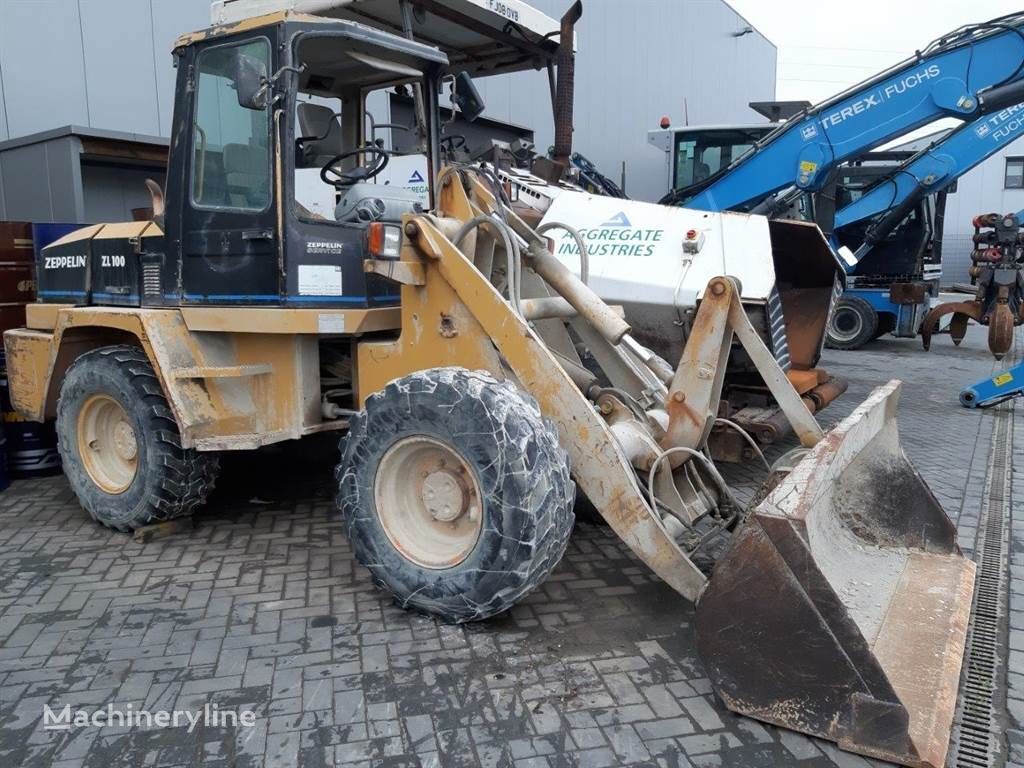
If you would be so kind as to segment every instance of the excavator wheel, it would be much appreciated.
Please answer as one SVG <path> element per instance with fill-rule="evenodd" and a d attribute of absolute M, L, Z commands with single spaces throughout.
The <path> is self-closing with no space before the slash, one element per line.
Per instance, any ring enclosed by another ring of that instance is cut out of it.
<path fill-rule="evenodd" d="M 337 500 L 356 559 L 370 570 L 376 584 L 391 593 L 402 607 L 419 609 L 452 623 L 482 620 L 507 609 L 546 578 L 564 554 L 573 524 L 574 484 L 570 477 L 567 457 L 550 422 L 544 421 L 535 401 L 510 382 L 499 382 L 487 374 L 458 368 L 439 368 L 419 372 L 397 380 L 369 398 L 341 442 Z"/>
<path fill-rule="evenodd" d="M 826 346 L 831 349 L 854 350 L 875 338 L 878 327 L 878 315 L 868 302 L 859 296 L 844 296 L 837 303 L 828 323 L 826 339 Z"/>
<path fill-rule="evenodd" d="M 220 469 L 217 455 L 183 448 L 177 424 L 146 354 L 136 346 L 120 345 L 97 349 L 80 356 L 70 367 L 60 388 L 56 422 L 59 449 L 66 477 L 83 508 L 101 524 L 123 531 L 182 516 L 204 503 Z"/>

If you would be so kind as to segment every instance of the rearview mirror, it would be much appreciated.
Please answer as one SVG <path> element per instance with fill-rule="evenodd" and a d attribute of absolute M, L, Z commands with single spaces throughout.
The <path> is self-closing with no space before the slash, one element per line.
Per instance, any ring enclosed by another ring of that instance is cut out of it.
<path fill-rule="evenodd" d="M 485 107 L 484 101 L 468 73 L 462 70 L 455 78 L 454 89 L 452 100 L 459 109 L 463 118 L 469 122 L 473 121 L 481 115 Z"/>
<path fill-rule="evenodd" d="M 267 107 L 269 88 L 266 66 L 264 62 L 254 57 L 239 53 L 235 58 L 233 75 L 232 77 L 238 100 L 239 105 L 247 109 L 260 111 Z"/>

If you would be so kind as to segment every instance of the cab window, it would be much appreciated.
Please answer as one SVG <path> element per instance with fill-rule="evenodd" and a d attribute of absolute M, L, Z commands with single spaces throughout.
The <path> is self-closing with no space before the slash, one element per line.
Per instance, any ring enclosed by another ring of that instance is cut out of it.
<path fill-rule="evenodd" d="M 203 51 L 198 57 L 195 122 L 193 126 L 195 159 L 191 184 L 191 200 L 197 207 L 254 211 L 264 210 L 270 205 L 272 176 L 270 144 L 270 112 L 268 108 L 254 109 L 240 104 L 233 77 L 234 67 L 239 56 L 249 57 L 269 69 L 270 49 L 269 42 L 263 38 L 243 43 L 220 46 Z"/>
<path fill-rule="evenodd" d="M 755 142 L 766 134 L 772 127 L 767 126 L 763 129 L 715 129 L 699 131 L 683 131 L 675 136 L 675 168 L 674 189 L 683 189 L 703 181 L 724 169 L 752 148 Z"/>

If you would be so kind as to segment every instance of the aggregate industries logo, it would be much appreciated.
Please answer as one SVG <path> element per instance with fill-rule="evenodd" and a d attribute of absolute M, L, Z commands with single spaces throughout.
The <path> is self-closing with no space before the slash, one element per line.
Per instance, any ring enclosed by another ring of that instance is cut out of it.
<path fill-rule="evenodd" d="M 634 226 L 625 211 L 620 211 L 597 226 L 588 228 L 580 228 L 579 233 L 585 244 L 588 256 L 647 257 L 652 256 L 664 235 L 664 229 Z M 556 246 L 558 255 L 579 256 L 579 248 L 574 237 L 568 233 L 562 232 Z"/>

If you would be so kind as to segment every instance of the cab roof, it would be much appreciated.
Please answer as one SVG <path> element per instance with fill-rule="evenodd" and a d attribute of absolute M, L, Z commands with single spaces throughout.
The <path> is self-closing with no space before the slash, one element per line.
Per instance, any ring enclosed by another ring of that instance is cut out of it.
<path fill-rule="evenodd" d="M 441 52 L 448 58 L 448 71 L 466 71 L 474 77 L 541 68 L 553 62 L 559 47 L 559 23 L 520 0 L 504 0 L 500 4 L 482 0 L 410 0 L 413 7 L 413 34 L 417 42 Z M 404 38 L 399 0 L 215 0 L 211 7 L 212 28 L 179 37 L 177 46 L 291 21 L 324 25 L 326 30 L 339 21 L 354 22 Z"/>

